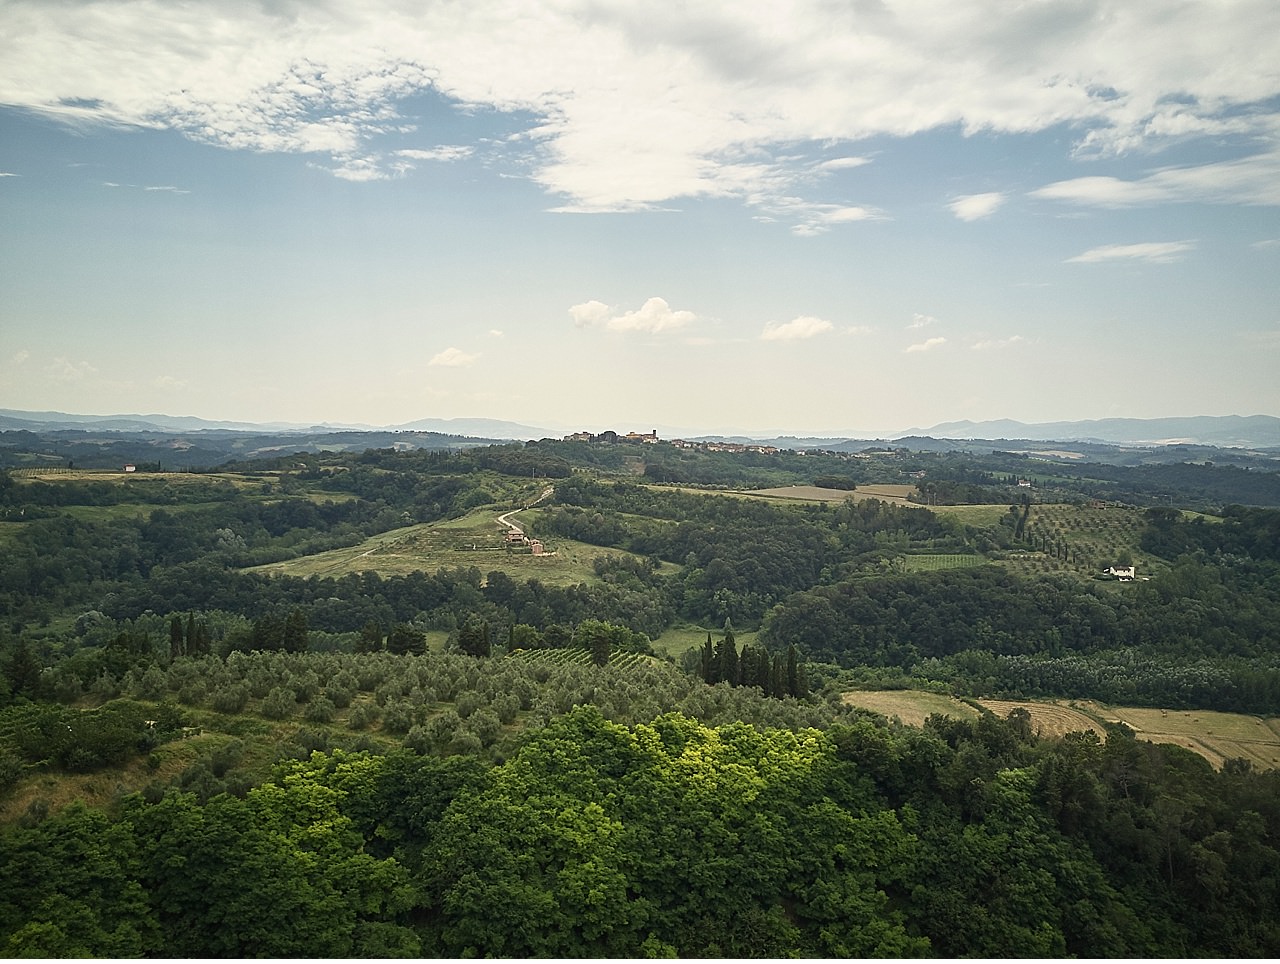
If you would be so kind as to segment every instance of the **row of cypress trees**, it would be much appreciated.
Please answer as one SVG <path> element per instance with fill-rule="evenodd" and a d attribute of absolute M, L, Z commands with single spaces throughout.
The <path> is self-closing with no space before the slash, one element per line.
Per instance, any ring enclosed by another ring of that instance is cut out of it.
<path fill-rule="evenodd" d="M 730 622 L 726 620 L 723 636 L 718 642 L 713 642 L 712 633 L 708 633 L 701 652 L 700 671 L 701 678 L 711 685 L 722 682 L 735 686 L 755 686 L 771 697 L 805 697 L 808 693 L 808 686 L 795 644 L 788 645 L 786 653 L 771 653 L 767 648 L 748 643 L 738 650 L 734 633 Z"/>

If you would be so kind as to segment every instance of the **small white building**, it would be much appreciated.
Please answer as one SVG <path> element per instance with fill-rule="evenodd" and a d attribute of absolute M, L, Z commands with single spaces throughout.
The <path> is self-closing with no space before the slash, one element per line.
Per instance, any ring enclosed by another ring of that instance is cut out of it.
<path fill-rule="evenodd" d="M 1132 581 L 1136 578 L 1135 571 L 1135 566 L 1122 566 L 1112 565 L 1106 570 L 1106 574 L 1120 581 Z"/>

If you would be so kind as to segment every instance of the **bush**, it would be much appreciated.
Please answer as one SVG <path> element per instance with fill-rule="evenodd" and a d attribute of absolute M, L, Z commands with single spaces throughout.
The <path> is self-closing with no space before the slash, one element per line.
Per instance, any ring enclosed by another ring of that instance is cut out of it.
<path fill-rule="evenodd" d="M 486 698 L 477 691 L 468 689 L 458 693 L 455 702 L 455 710 L 461 719 L 468 719 L 475 711 L 488 704 Z"/>
<path fill-rule="evenodd" d="M 407 733 L 414 722 L 414 710 L 411 704 L 401 699 L 386 705 L 383 714 L 383 728 L 394 733 Z"/>
<path fill-rule="evenodd" d="M 452 754 L 467 755 L 479 753 L 484 748 L 480 738 L 473 733 L 464 729 L 456 733 L 448 746 L 448 752 Z"/>
<path fill-rule="evenodd" d="M 275 720 L 283 720 L 291 717 L 294 713 L 297 703 L 293 690 L 282 686 L 278 686 L 271 689 L 263 700 L 261 708 L 262 715 Z"/>
<path fill-rule="evenodd" d="M 331 722 L 336 714 L 336 708 L 334 702 L 326 696 L 320 696 L 311 701 L 306 710 L 305 717 L 309 722 L 326 723 Z"/>
<path fill-rule="evenodd" d="M 195 706 L 202 704 L 207 696 L 207 688 L 203 681 L 196 680 L 184 684 L 178 692 L 178 701 L 185 705 Z"/>
<path fill-rule="evenodd" d="M 353 706 L 348 717 L 348 728 L 355 730 L 362 730 L 376 722 L 381 714 L 381 709 L 373 702 L 360 702 Z"/>
<path fill-rule="evenodd" d="M 497 715 L 491 709 L 483 708 L 475 711 L 468 719 L 464 728 L 475 735 L 485 747 L 492 745 L 499 737 L 501 730 L 501 723 Z"/>
<path fill-rule="evenodd" d="M 500 721 L 505 725 L 509 725 L 514 722 L 522 706 L 521 698 L 516 693 L 504 693 L 495 698 L 490 707 L 496 712 Z"/>
<path fill-rule="evenodd" d="M 248 703 L 250 695 L 248 686 L 242 682 L 218 688 L 213 694 L 210 701 L 211 708 L 219 713 L 234 714 L 242 712 Z"/>
<path fill-rule="evenodd" d="M 121 686 L 118 680 L 109 673 L 103 671 L 93 682 L 90 686 L 90 694 L 100 700 L 104 701 L 114 699 L 121 695 Z"/>
<path fill-rule="evenodd" d="M 348 708 L 354 698 L 354 688 L 348 688 L 340 684 L 331 682 L 325 689 L 325 695 L 335 708 L 342 709 Z"/>

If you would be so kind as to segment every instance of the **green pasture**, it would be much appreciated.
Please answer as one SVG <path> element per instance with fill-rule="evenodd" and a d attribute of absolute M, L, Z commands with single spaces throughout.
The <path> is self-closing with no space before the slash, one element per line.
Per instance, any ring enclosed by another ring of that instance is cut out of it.
<path fill-rule="evenodd" d="M 401 575 L 416 571 L 433 572 L 446 568 L 475 567 L 483 572 L 500 571 L 518 582 L 536 578 L 546 585 L 565 586 L 597 581 L 593 564 L 598 557 L 624 555 L 621 551 L 558 538 L 545 541 L 546 556 L 534 556 L 529 546 L 507 543 L 504 529 L 497 524 L 497 516 L 510 509 L 505 506 L 488 506 L 474 510 L 463 517 L 443 522 L 418 524 L 381 533 L 354 546 L 340 548 L 281 562 L 251 567 L 250 571 L 303 577 L 316 576 L 340 576 L 348 573 L 372 571 L 384 576 Z"/>
<path fill-rule="evenodd" d="M 700 648 L 704 645 L 708 632 L 712 634 L 713 643 L 718 642 L 724 635 L 723 628 L 716 629 L 686 625 L 677 627 L 671 627 L 666 630 L 656 639 L 652 640 L 653 649 L 660 654 L 666 654 L 677 660 L 683 652 L 691 648 Z M 758 634 L 755 630 L 741 632 L 734 630 L 735 643 L 740 651 L 746 644 L 755 644 Z"/>
<path fill-rule="evenodd" d="M 964 504 L 960 505 L 943 505 L 929 506 L 930 511 L 944 517 L 954 519 L 962 524 L 978 527 L 997 525 L 1008 512 L 1008 506 L 1000 504 Z"/>

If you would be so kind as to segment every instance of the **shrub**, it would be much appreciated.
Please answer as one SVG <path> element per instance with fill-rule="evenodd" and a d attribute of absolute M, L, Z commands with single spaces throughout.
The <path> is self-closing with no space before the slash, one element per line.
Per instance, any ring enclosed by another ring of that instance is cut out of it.
<path fill-rule="evenodd" d="M 334 703 L 328 696 L 320 696 L 311 701 L 306 710 L 305 717 L 308 721 L 322 723 L 331 722 L 336 714 L 336 708 Z"/>
<path fill-rule="evenodd" d="M 273 687 L 263 700 L 261 708 L 262 715 L 271 719 L 280 720 L 287 719 L 293 715 L 297 703 L 294 690 L 281 686 Z"/>
<path fill-rule="evenodd" d="M 118 680 L 110 673 L 102 672 L 93 682 L 90 686 L 90 693 L 96 698 L 103 701 L 118 698 L 121 693 L 121 686 Z"/>
<path fill-rule="evenodd" d="M 477 691 L 468 689 L 458 693 L 455 702 L 455 710 L 461 719 L 467 719 L 476 711 L 487 704 L 486 698 Z"/>
<path fill-rule="evenodd" d="M 333 706 L 339 709 L 344 709 L 350 706 L 355 694 L 353 688 L 349 688 L 337 683 L 330 683 L 325 690 L 325 696 L 331 702 Z"/>
<path fill-rule="evenodd" d="M 504 693 L 495 698 L 492 703 L 492 707 L 501 723 L 505 725 L 509 725 L 514 722 L 521 705 L 520 697 L 512 693 Z"/>
<path fill-rule="evenodd" d="M 218 688 L 213 694 L 210 701 L 211 708 L 219 713 L 234 714 L 242 712 L 247 705 L 250 697 L 249 687 L 244 683 L 238 683 Z"/>
<path fill-rule="evenodd" d="M 373 702 L 360 702 L 353 706 L 348 716 L 348 728 L 355 730 L 361 730 L 376 722 L 381 714 L 381 709 Z"/>
<path fill-rule="evenodd" d="M 468 719 L 464 729 L 474 734 L 485 747 L 492 745 L 497 740 L 501 730 L 501 724 L 497 715 L 491 710 L 487 708 L 482 708 L 475 711 Z"/>
<path fill-rule="evenodd" d="M 383 714 L 383 728 L 394 733 L 407 733 L 414 722 L 414 710 L 411 704 L 401 699 L 386 705 Z"/>

